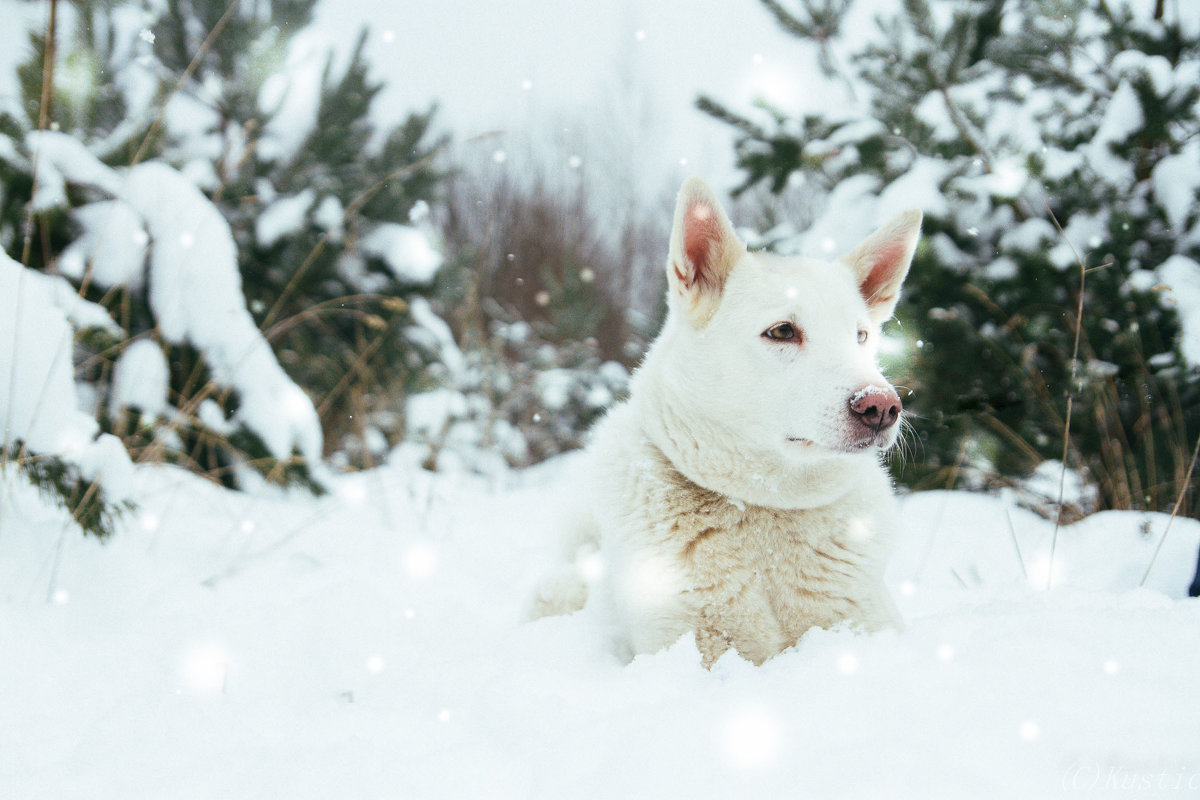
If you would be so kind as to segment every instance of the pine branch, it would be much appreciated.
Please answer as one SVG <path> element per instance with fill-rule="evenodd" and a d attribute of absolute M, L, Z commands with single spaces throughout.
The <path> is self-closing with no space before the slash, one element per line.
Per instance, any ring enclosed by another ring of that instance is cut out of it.
<path fill-rule="evenodd" d="M 330 241 L 330 235 L 327 231 L 320 238 L 307 257 L 294 272 L 277 299 L 267 313 L 261 326 L 265 336 L 270 340 L 276 333 L 274 327 L 275 321 L 299 285 L 302 278 L 320 256 Z M 405 165 L 385 176 L 360 194 L 346 207 L 342 215 L 342 221 L 352 220 L 363 205 L 392 181 L 413 173 L 429 165 L 437 158 L 449 143 L 445 143 L 418 160 Z"/>
<path fill-rule="evenodd" d="M 788 32 L 800 38 L 813 38 L 813 30 L 811 22 L 806 24 L 786 10 L 777 0 L 759 0 L 763 5 L 775 18 L 778 23 Z"/>
<path fill-rule="evenodd" d="M 159 113 L 152 123 L 141 144 L 131 160 L 130 166 L 136 165 L 142 161 L 155 137 L 160 132 L 170 98 L 179 92 L 191 78 L 199 67 L 208 51 L 212 48 L 231 19 L 238 6 L 238 0 L 231 0 L 230 4 L 204 40 L 169 94 L 161 104 Z"/>
<path fill-rule="evenodd" d="M 706 95 L 700 95 L 695 102 L 696 108 L 702 112 L 741 131 L 749 138 L 760 140 L 768 139 L 768 133 L 761 127 L 745 117 L 734 113 L 726 106 Z"/>

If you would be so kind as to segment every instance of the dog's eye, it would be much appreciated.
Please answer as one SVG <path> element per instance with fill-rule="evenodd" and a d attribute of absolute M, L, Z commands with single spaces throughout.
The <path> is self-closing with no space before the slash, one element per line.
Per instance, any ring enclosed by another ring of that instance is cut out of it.
<path fill-rule="evenodd" d="M 857 342 L 860 344 L 865 344 L 868 339 L 868 331 L 865 329 L 859 329 L 857 335 Z"/>
<path fill-rule="evenodd" d="M 790 323 L 782 322 L 773 326 L 764 332 L 762 336 L 775 341 L 794 341 L 800 339 L 801 335 L 798 329 Z"/>

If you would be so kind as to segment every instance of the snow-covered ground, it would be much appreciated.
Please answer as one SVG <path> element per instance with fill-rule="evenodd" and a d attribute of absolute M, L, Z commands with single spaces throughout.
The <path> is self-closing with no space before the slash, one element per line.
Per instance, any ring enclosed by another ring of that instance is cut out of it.
<path fill-rule="evenodd" d="M 623 665 L 607 652 L 599 624 L 587 614 L 524 623 L 522 612 L 531 587 L 553 558 L 556 518 L 574 462 L 568 457 L 492 483 L 395 466 L 337 479 L 329 496 L 232 494 L 169 467 L 139 467 L 133 511 L 106 545 L 82 537 L 18 479 L 6 477 L 0 504 L 0 798 L 187 798 L 891 798 L 1196 797 L 1200 791 L 1200 600 L 1185 600 L 1200 534 L 1197 521 L 1176 519 L 1147 583 L 1137 587 L 1168 521 L 1161 515 L 1106 512 L 1060 532 L 1055 559 L 1056 589 L 1043 591 L 1051 526 L 996 497 L 930 492 L 908 497 L 890 579 L 908 629 L 874 636 L 820 629 L 760 668 L 728 655 L 706 672 L 691 641 Z"/>

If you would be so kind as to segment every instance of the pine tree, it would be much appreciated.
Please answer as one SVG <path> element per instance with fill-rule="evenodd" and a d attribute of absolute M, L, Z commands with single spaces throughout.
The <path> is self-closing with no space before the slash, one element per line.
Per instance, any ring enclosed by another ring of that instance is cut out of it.
<path fill-rule="evenodd" d="M 56 202 L 38 201 L 31 132 L 44 129 L 68 133 L 111 168 L 157 160 L 174 166 L 201 188 L 229 224 L 236 242 L 244 301 L 288 372 L 319 405 L 328 452 L 351 449 L 368 462 L 373 456 L 362 444 L 371 413 L 387 410 L 387 392 L 417 377 L 435 355 L 415 346 L 409 305 L 428 290 L 439 259 L 420 220 L 443 176 L 431 162 L 443 143 L 430 137 L 433 111 L 413 114 L 378 143 L 370 111 L 381 86 L 368 79 L 362 38 L 344 70 L 335 72 L 331 55 L 308 107 L 286 57 L 292 36 L 310 22 L 315 0 L 228 3 L 224 0 L 175 0 L 151 5 L 123 0 L 85 0 L 70 5 L 54 2 L 59 18 L 49 33 L 33 36 L 34 56 L 21 69 L 25 114 L 0 114 L 0 133 L 12 146 L 0 155 L 0 245 L 34 269 L 57 273 L 63 253 L 86 231 L 81 213 L 106 197 L 91 187 L 71 184 Z M 238 392 L 212 387 L 210 365 L 194 347 L 162 337 L 150 305 L 145 279 L 110 287 L 91 281 L 89 272 L 74 278 L 85 296 L 107 307 L 127 336 L 116 338 L 97 329 L 81 332 L 77 374 L 93 389 L 102 429 L 120 434 L 135 453 L 177 461 L 234 485 L 239 465 L 254 467 L 270 480 L 311 482 L 302 459 L 279 460 L 251 429 L 229 425 L 239 406 Z M 170 415 L 156 417 L 110 407 L 114 365 L 131 342 L 148 339 L 161 345 L 170 368 Z M 284 141 L 303 119 L 285 119 L 289 104 L 311 114 L 306 139 Z M 383 438 L 400 435 L 395 422 Z"/>
<path fill-rule="evenodd" d="M 915 344 L 907 366 L 917 437 L 912 458 L 897 466 L 901 480 L 923 488 L 1028 474 L 1043 460 L 1063 458 L 1068 400 L 1072 411 L 1067 459 L 1098 492 L 1100 507 L 1169 509 L 1184 486 L 1200 424 L 1200 354 L 1187 350 L 1171 284 L 1200 278 L 1200 222 L 1196 202 L 1200 181 L 1200 28 L 1177 8 L 1106 0 L 905 0 L 902 11 L 875 19 L 874 32 L 849 0 L 761 1 L 814 58 L 828 82 L 847 86 L 845 107 L 796 117 L 770 105 L 745 115 L 703 96 L 698 107 L 737 129 L 737 159 L 746 176 L 741 190 L 766 182 L 774 192 L 793 190 L 826 197 L 827 213 L 814 222 L 814 230 L 870 212 L 875 203 L 926 205 L 925 233 L 898 312 L 899 334 Z M 1193 485 L 1184 508 L 1195 512 L 1200 494 Z"/>

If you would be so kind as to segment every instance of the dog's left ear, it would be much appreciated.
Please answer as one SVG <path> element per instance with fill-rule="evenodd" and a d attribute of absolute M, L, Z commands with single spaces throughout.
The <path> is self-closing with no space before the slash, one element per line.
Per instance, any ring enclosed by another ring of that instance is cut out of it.
<path fill-rule="evenodd" d="M 693 177 L 684 182 L 678 197 L 668 255 L 667 274 L 672 306 L 679 304 L 693 326 L 699 328 L 704 326 L 718 305 L 729 273 L 746 252 L 745 246 L 737 236 L 725 212 L 711 189 L 702 180 Z"/>
<path fill-rule="evenodd" d="M 900 214 L 874 232 L 858 246 L 840 259 L 854 271 L 861 294 L 868 304 L 873 322 L 881 324 L 892 316 L 899 298 L 901 284 L 906 276 L 919 239 L 922 211 L 910 210 Z"/>

